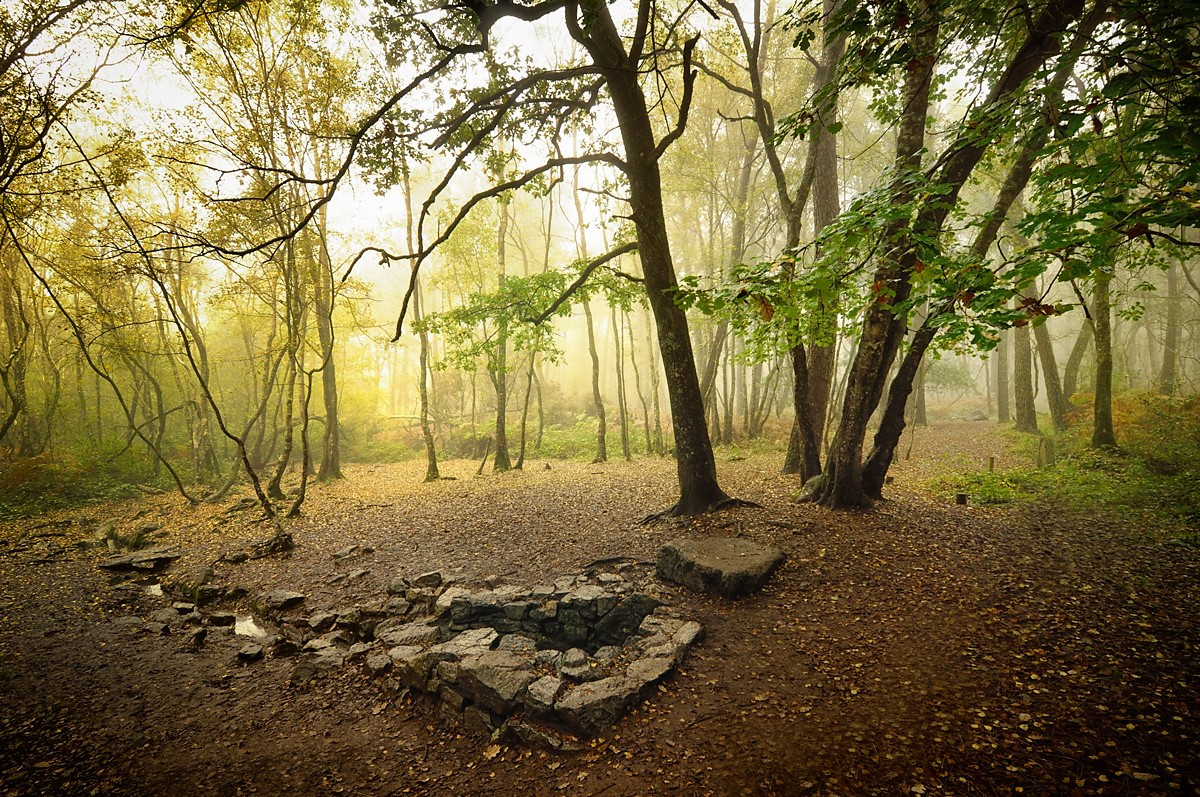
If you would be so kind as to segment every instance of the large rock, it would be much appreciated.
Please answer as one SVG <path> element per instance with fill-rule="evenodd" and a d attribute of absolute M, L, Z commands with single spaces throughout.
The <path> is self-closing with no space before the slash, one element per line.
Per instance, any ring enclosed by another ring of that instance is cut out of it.
<path fill-rule="evenodd" d="M 293 670 L 290 681 L 294 685 L 302 685 L 341 666 L 344 661 L 344 653 L 333 647 L 306 653 L 300 657 Z"/>
<path fill-rule="evenodd" d="M 557 715 L 570 726 L 585 733 L 593 734 L 609 726 L 619 718 L 630 704 L 638 691 L 636 683 L 620 676 L 614 676 L 574 687 L 556 703 Z"/>
<path fill-rule="evenodd" d="M 457 690 L 476 704 L 496 714 L 506 714 L 511 712 L 529 685 L 536 677 L 529 667 L 528 661 L 522 657 L 507 651 L 490 651 L 482 655 L 463 660 L 458 667 Z"/>
<path fill-rule="evenodd" d="M 644 621 L 662 603 L 653 597 L 640 593 L 634 593 L 624 597 L 595 624 L 595 639 L 604 644 L 622 644 L 626 638 L 633 635 Z"/>
<path fill-rule="evenodd" d="M 375 630 L 375 638 L 386 645 L 391 646 L 426 644 L 437 641 L 440 635 L 439 628 L 424 621 L 394 623 L 401 618 L 393 618 L 378 625 Z"/>
<path fill-rule="evenodd" d="M 705 539 L 680 539 L 667 543 L 660 551 L 656 564 L 657 574 L 660 578 L 680 584 L 694 591 L 712 593 L 731 598 L 739 597 L 754 592 L 762 587 L 776 568 L 784 561 L 784 554 L 777 549 L 740 538 L 709 538 Z"/>
<path fill-rule="evenodd" d="M 114 557 L 99 564 L 100 569 L 118 570 L 158 571 L 182 556 L 182 551 L 176 547 L 161 547 L 144 550 L 127 555 Z"/>
<path fill-rule="evenodd" d="M 493 628 L 480 628 L 466 631 L 457 635 L 451 640 L 434 646 L 430 651 L 446 654 L 446 660 L 457 661 L 470 656 L 477 656 L 486 653 L 495 644 L 499 634 Z"/>
<path fill-rule="evenodd" d="M 278 590 L 265 593 L 260 596 L 260 603 L 266 611 L 276 613 L 285 611 L 295 607 L 306 600 L 307 596 L 299 592 L 284 590 Z"/>
<path fill-rule="evenodd" d="M 543 676 L 529 684 L 523 702 L 527 710 L 538 715 L 548 715 L 552 713 L 555 702 L 566 688 L 566 684 L 562 679 L 551 676 Z"/>

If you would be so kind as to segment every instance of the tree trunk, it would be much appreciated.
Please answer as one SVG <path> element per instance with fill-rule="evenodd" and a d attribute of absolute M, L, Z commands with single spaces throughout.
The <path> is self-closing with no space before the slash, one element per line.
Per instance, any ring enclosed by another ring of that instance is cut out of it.
<path fill-rule="evenodd" d="M 646 332 L 649 376 L 654 429 L 654 450 L 656 454 L 661 456 L 665 454 L 665 449 L 661 418 L 661 410 L 659 400 L 660 372 L 653 358 L 653 329 L 647 317 Z"/>
<path fill-rule="evenodd" d="M 434 438 L 430 421 L 429 404 L 429 381 L 431 374 L 429 366 L 430 352 L 430 344 L 428 332 L 420 322 L 423 310 L 422 296 L 419 283 L 414 291 L 413 302 L 414 323 L 418 331 L 419 344 L 418 381 L 420 422 L 426 451 L 427 468 L 424 480 L 426 483 L 436 481 L 440 478 Z M 414 217 L 410 174 L 407 161 L 403 168 L 403 184 L 406 212 L 406 235 L 408 250 L 413 252 L 414 244 Z M 397 382 L 393 376 L 393 385 Z"/>
<path fill-rule="evenodd" d="M 1180 306 L 1179 265 L 1172 261 L 1167 268 L 1167 302 L 1162 362 L 1157 382 L 1158 392 L 1169 394 L 1177 390 L 1177 371 L 1178 351 L 1181 337 Z"/>
<path fill-rule="evenodd" d="M 1033 366 L 1031 340 L 1028 324 L 1014 328 L 1014 368 L 1013 379 L 1014 385 L 1015 427 L 1017 431 L 1036 434 L 1038 429 L 1033 390 L 1032 373 Z"/>
<path fill-rule="evenodd" d="M 858 348 L 851 365 L 838 429 L 832 443 L 825 470 L 813 496 L 826 508 L 836 508 L 867 505 L 870 500 L 864 489 L 862 466 L 862 450 L 868 423 L 879 402 L 886 377 L 905 333 L 905 317 L 894 309 L 908 300 L 911 288 L 909 277 L 915 265 L 915 248 L 907 241 L 896 256 L 890 256 L 875 274 L 873 294 L 865 311 Z M 912 30 L 914 58 L 908 66 L 903 92 L 905 110 L 898 128 L 895 164 L 899 175 L 919 170 L 924 142 L 930 86 L 936 60 L 932 54 L 937 41 L 938 25 L 932 9 L 922 6 Z M 901 223 L 893 223 L 885 233 L 887 239 L 898 243 L 909 236 L 901 227 L 909 223 L 907 218 Z M 898 186 L 893 197 L 896 206 L 908 205 L 912 198 L 910 188 Z"/>
<path fill-rule="evenodd" d="M 637 237 L 646 290 L 654 316 L 674 427 L 680 498 L 668 513 L 687 516 L 702 513 L 728 500 L 717 479 L 714 456 L 704 416 L 704 408 L 685 312 L 674 302 L 677 285 L 662 203 L 662 189 L 657 146 L 645 97 L 642 91 L 638 52 L 630 56 L 605 4 L 590 7 L 586 33 L 577 19 L 570 20 L 573 37 L 587 48 L 609 89 L 625 150 L 625 172 L 629 181 L 629 203 Z M 684 78 L 690 84 L 696 76 L 694 72 Z M 639 49 L 642 44 L 632 41 L 631 46 Z"/>
<path fill-rule="evenodd" d="M 501 320 L 497 340 L 497 352 L 493 361 L 490 365 L 489 372 L 496 395 L 495 452 L 493 467 L 493 472 L 504 472 L 511 469 L 511 462 L 508 448 L 506 424 L 507 416 L 507 323 Z M 508 212 L 509 200 L 502 195 L 499 199 L 500 216 L 497 243 L 499 274 L 499 287 L 503 289 L 506 279 L 506 236 L 509 219 Z"/>
<path fill-rule="evenodd" d="M 419 324 L 423 308 L 420 288 L 419 285 L 413 296 L 414 319 L 419 329 L 419 374 L 418 381 L 420 422 L 426 451 L 427 467 L 424 482 L 437 481 L 440 477 L 434 438 L 430 421 L 428 380 L 432 377 L 429 366 L 430 352 L 428 332 Z"/>
<path fill-rule="evenodd" d="M 794 403 L 793 429 L 783 468 L 783 473 L 800 473 L 802 482 L 820 474 L 821 449 L 827 423 L 829 399 L 836 365 L 835 357 L 838 316 L 836 306 L 822 306 L 819 311 L 828 330 L 828 343 L 809 345 L 800 358 L 793 351 L 791 361 L 794 366 L 803 363 L 809 383 L 804 389 L 793 388 L 794 402 L 804 399 L 805 405 Z M 838 120 L 839 93 L 835 90 L 819 109 L 806 156 L 805 168 L 794 200 L 788 196 L 785 183 L 781 183 L 780 200 L 788 208 L 787 247 L 795 249 L 800 242 L 800 222 L 810 190 L 813 198 L 813 239 L 818 239 L 821 233 L 840 213 L 836 135 L 827 129 Z M 826 40 L 813 77 L 813 98 L 829 90 L 837 62 L 844 51 L 845 35 L 831 36 L 826 32 Z M 839 3 L 835 0 L 823 0 L 823 13 L 826 20 L 831 19 Z M 802 424 L 810 428 L 811 433 L 801 431 Z M 801 378 L 799 372 L 793 371 L 793 380 Z M 801 445 L 811 446 L 811 450 L 798 450 Z"/>
<path fill-rule="evenodd" d="M 905 332 L 905 317 L 890 310 L 909 298 L 919 236 L 937 238 L 959 194 L 997 134 L 999 116 L 961 132 L 938 169 L 934 180 L 948 187 L 940 201 L 923 207 L 911 225 L 907 219 L 889 226 L 883 237 L 899 254 L 885 261 L 875 278 L 875 293 L 867 308 L 858 350 L 849 373 L 842 415 L 824 476 L 807 495 L 832 508 L 870 503 L 859 461 L 867 423 L 881 394 L 884 379 Z M 929 83 L 935 60 L 933 46 L 937 40 L 936 9 L 928 3 L 916 17 L 927 24 L 912 29 L 914 59 L 909 62 L 904 91 L 905 103 L 897 139 L 896 171 L 901 174 L 919 167 L 928 101 Z M 996 107 L 1016 92 L 1027 78 L 1059 50 L 1059 33 L 1077 16 L 1083 4 L 1071 1 L 1048 4 L 1031 26 L 1024 41 L 990 91 L 984 107 Z M 1010 203 L 1029 176 L 1021 157 L 1011 171 L 996 205 L 1003 208 L 989 223 L 999 227 Z M 886 438 L 903 430 L 903 407 L 920 363 L 916 363 L 906 385 L 893 383 L 892 394 L 900 403 L 898 408 L 885 408 L 883 419 L 893 413 L 900 419 L 893 425 L 880 422 Z M 976 239 L 977 255 L 985 253 L 996 233 L 982 230 Z M 909 199 L 909 188 L 897 188 L 893 201 L 905 205 Z M 1022 156 L 1031 166 L 1034 147 L 1030 142 Z M 1061 67 L 1055 79 L 1065 81 L 1070 71 Z M 1076 37 L 1073 47 L 1085 37 Z M 1101 15 L 1093 10 L 1096 23 Z"/>
<path fill-rule="evenodd" d="M 322 396 L 325 412 L 325 424 L 321 464 L 317 476 L 318 482 L 344 478 L 340 465 L 340 431 L 338 387 L 334 349 L 333 305 L 335 293 L 333 268 L 328 249 L 325 207 L 319 214 L 318 236 L 318 262 L 313 272 L 315 318 L 323 360 L 321 368 Z"/>
<path fill-rule="evenodd" d="M 733 372 L 735 367 L 733 357 L 736 344 L 736 338 L 732 338 L 727 349 L 723 369 L 723 391 L 724 421 L 722 442 L 727 445 L 733 443 L 735 434 L 733 393 L 734 387 L 734 377 Z"/>
<path fill-rule="evenodd" d="M 1046 323 L 1035 325 L 1033 330 L 1045 385 L 1047 399 L 1055 430 L 1064 431 L 1067 427 L 1066 415 L 1069 409 L 1060 380 L 1052 343 Z"/>
<path fill-rule="evenodd" d="M 880 498 L 888 469 L 893 461 L 895 453 L 905 427 L 904 410 L 925 354 L 939 330 L 931 323 L 934 316 L 930 315 L 916 333 L 890 385 L 888 397 L 872 447 L 863 467 L 863 480 L 864 490 L 870 498 Z"/>
<path fill-rule="evenodd" d="M 921 367 L 918 368 L 918 373 L 916 377 L 915 394 L 913 413 L 913 424 L 919 426 L 928 426 L 925 376 L 928 370 L 928 363 L 922 362 Z"/>
<path fill-rule="evenodd" d="M 1116 448 L 1112 414 L 1112 376 L 1113 372 L 1111 334 L 1111 311 L 1110 288 L 1112 275 L 1100 271 L 1096 277 L 1096 282 L 1093 298 L 1092 316 L 1095 327 L 1096 365 L 1094 396 L 1094 423 L 1091 447 L 1098 448 Z"/>
<path fill-rule="evenodd" d="M 588 346 L 592 369 L 591 375 L 593 404 L 595 408 L 597 419 L 597 453 L 592 462 L 598 463 L 607 461 L 606 422 L 606 410 L 600 388 L 600 366 L 599 355 L 594 330 L 593 316 L 590 307 L 590 300 L 585 299 L 583 303 L 588 339 Z"/>
<path fill-rule="evenodd" d="M 649 455 L 652 449 L 651 444 L 651 425 L 649 404 L 644 391 L 637 359 L 636 348 L 634 344 L 634 328 L 627 314 L 625 314 L 625 323 L 629 333 L 627 346 L 629 354 L 629 361 L 634 373 L 635 389 L 643 411 L 644 449 L 645 454 Z"/>
<path fill-rule="evenodd" d="M 518 470 L 523 470 L 525 459 L 527 436 L 527 425 L 530 401 L 533 385 L 536 353 L 531 353 L 527 376 L 527 381 L 520 426 L 519 448 L 517 461 L 514 467 Z"/>
<path fill-rule="evenodd" d="M 286 391 L 285 402 L 283 448 L 267 488 L 268 497 L 282 501 L 286 497 L 282 489 L 282 481 L 293 452 L 294 440 L 295 394 L 298 388 L 299 370 L 299 349 L 302 343 L 303 333 L 302 317 L 304 304 L 300 287 L 300 277 L 296 268 L 294 242 L 288 242 L 285 253 L 285 267 L 282 274 L 284 282 L 284 314 L 288 337 L 287 344 L 287 363 L 284 382 Z"/>
<path fill-rule="evenodd" d="M 624 330 L 617 312 L 616 305 L 610 305 L 610 318 L 614 333 L 615 357 L 617 388 L 618 417 L 623 458 L 627 461 L 631 460 L 631 454 L 628 423 L 628 411 L 626 395 L 623 340 Z"/>
<path fill-rule="evenodd" d="M 1078 376 L 1082 363 L 1093 340 L 1094 334 L 1094 322 L 1089 316 L 1085 316 L 1084 320 L 1076 337 L 1065 367 L 1063 385 L 1064 398 L 1068 401 L 1076 392 Z"/>

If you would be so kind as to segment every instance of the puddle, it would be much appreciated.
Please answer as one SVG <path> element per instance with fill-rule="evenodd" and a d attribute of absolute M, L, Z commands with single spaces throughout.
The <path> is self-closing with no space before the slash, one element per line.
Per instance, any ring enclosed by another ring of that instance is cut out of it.
<path fill-rule="evenodd" d="M 240 615 L 236 617 L 234 628 L 234 632 L 239 635 L 254 637 L 264 637 L 268 635 L 265 629 L 258 625 L 254 617 L 249 615 Z"/>

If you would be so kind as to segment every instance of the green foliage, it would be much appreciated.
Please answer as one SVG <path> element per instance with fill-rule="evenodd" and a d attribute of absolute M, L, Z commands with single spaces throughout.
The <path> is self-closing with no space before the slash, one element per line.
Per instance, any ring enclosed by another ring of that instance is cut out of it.
<path fill-rule="evenodd" d="M 154 482 L 149 462 L 128 454 L 113 460 L 111 451 L 88 451 L 64 455 L 44 455 L 0 461 L 0 519 L 14 519 L 30 517 L 49 511 L 66 509 L 96 501 L 129 497 L 139 494 L 132 484 Z"/>
<path fill-rule="evenodd" d="M 542 444 L 537 452 L 538 456 L 557 459 L 590 461 L 595 457 L 597 444 L 597 420 L 593 417 L 582 416 L 571 425 L 548 425 L 543 431 Z M 637 442 L 631 434 L 631 446 Z"/>
<path fill-rule="evenodd" d="M 499 346 L 506 345 L 518 351 L 535 352 L 550 362 L 557 362 L 562 353 L 549 328 L 546 324 L 534 324 L 530 321 L 551 304 L 565 290 L 567 275 L 556 270 L 525 277 L 506 277 L 495 292 L 472 292 L 463 304 L 446 311 L 428 314 L 421 322 L 420 329 L 442 336 L 446 347 L 446 357 L 434 366 L 440 369 L 451 367 L 470 372 L 481 364 L 490 369 L 498 368 L 501 361 Z M 555 315 L 567 314 L 570 308 L 564 303 Z M 508 371 L 518 364 L 503 358 Z"/>
<path fill-rule="evenodd" d="M 962 358 L 937 356 L 931 360 L 925 375 L 925 384 L 928 389 L 935 391 L 964 393 L 978 390 L 978 385 L 970 368 L 970 361 Z"/>
<path fill-rule="evenodd" d="M 1119 6 L 1116 21 L 1102 30 L 1094 73 L 1078 82 L 1079 94 L 1056 110 L 1055 140 L 1043 155 L 1044 166 L 1035 175 L 1035 207 L 1020 223 L 1021 230 L 1038 244 L 1042 268 L 1056 270 L 1060 281 L 1078 279 L 1111 267 L 1114 249 L 1133 249 L 1124 260 L 1135 271 L 1158 261 L 1154 246 L 1173 237 L 1169 230 L 1200 222 L 1200 205 L 1195 198 L 1195 186 L 1200 180 L 1200 110 L 1185 64 L 1196 64 L 1200 51 L 1193 28 L 1178 24 L 1177 9 L 1169 2 L 1139 0 Z"/>
<path fill-rule="evenodd" d="M 1041 469 L 1030 466 L 994 472 L 978 472 L 939 479 L 934 485 L 937 489 L 967 492 L 975 503 L 990 504 L 1026 503 L 1064 506 L 1071 509 L 1088 510 L 1098 507 L 1166 527 L 1186 539 L 1200 539 L 1200 400 L 1194 398 L 1184 403 L 1159 395 L 1124 396 L 1115 406 L 1123 446 L 1120 452 L 1100 451 L 1090 447 L 1084 423 L 1058 438 L 1060 453 L 1055 467 Z M 1023 435 L 1021 445 L 1027 448 L 1037 443 L 1035 438 Z M 1032 463 L 1032 452 L 1024 451 Z"/>

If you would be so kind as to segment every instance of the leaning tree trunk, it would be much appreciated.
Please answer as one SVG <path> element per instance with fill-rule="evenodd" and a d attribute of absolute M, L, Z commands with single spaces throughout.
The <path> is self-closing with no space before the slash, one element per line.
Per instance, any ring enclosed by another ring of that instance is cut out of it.
<path fill-rule="evenodd" d="M 831 507 L 869 503 L 875 478 L 881 483 L 904 425 L 903 409 L 920 366 L 920 357 L 893 382 L 873 452 L 875 471 L 870 478 L 856 466 L 866 421 L 878 400 L 895 348 L 904 332 L 900 315 L 886 331 L 872 316 L 882 306 L 894 305 L 908 298 L 917 237 L 903 225 L 892 225 L 886 238 L 897 241 L 900 257 L 877 272 L 875 285 L 884 287 L 869 305 L 859 349 L 849 374 L 843 414 L 826 473 L 805 495 Z M 1066 3 L 1055 3 L 1045 8 L 1029 32 L 1028 36 L 989 95 L 986 106 L 995 106 L 1017 91 L 1026 78 L 1060 48 L 1058 34 L 1080 10 Z M 983 156 L 991 139 L 975 126 L 961 135 L 935 178 L 950 188 L 939 202 L 921 211 L 914 223 L 919 233 L 932 239 L 939 235 L 959 192 Z M 914 104 L 923 90 L 913 82 L 925 71 L 924 102 L 928 99 L 928 72 L 915 58 L 905 79 L 906 110 L 897 139 L 897 165 L 899 170 L 912 169 L 918 162 L 919 150 L 912 147 L 923 139 L 925 105 Z M 996 203 L 996 211 L 980 231 L 973 246 L 973 254 L 983 258 L 1009 208 L 1028 178 L 1043 130 L 1035 133 L 1010 171 Z M 932 37 L 914 40 L 914 49 L 925 54 L 937 35 L 934 30 Z M 1054 80 L 1065 81 L 1070 70 L 1062 64 Z M 859 369 L 868 340 L 873 348 L 867 349 L 866 369 Z M 1101 15 L 1095 8 L 1087 24 L 1098 23 Z M 1077 36 L 1071 54 L 1079 55 L 1075 47 L 1087 36 Z M 879 382 L 872 383 L 870 369 L 878 361 L 874 376 Z M 884 292 L 892 285 L 896 285 L 893 297 Z M 907 201 L 901 190 L 895 198 Z"/>
<path fill-rule="evenodd" d="M 1067 429 L 1066 417 L 1069 407 L 1065 397 L 1059 376 L 1057 364 L 1050 335 L 1045 323 L 1035 325 L 1033 330 L 1047 396 L 1047 400 L 1051 414 L 1054 427 L 1061 432 Z"/>
<path fill-rule="evenodd" d="M 865 311 L 859 345 L 850 367 L 840 420 L 821 479 L 810 496 L 827 508 L 862 506 L 870 503 L 863 481 L 862 454 L 868 423 L 880 400 L 885 380 L 905 332 L 905 317 L 896 309 L 908 300 L 912 288 L 910 276 L 916 263 L 916 253 L 910 232 L 904 230 L 905 223 L 892 223 L 884 234 L 889 244 L 900 250 L 889 257 L 876 272 L 873 282 L 876 288 Z M 895 164 L 898 174 L 910 174 L 920 168 L 931 82 L 936 61 L 932 54 L 939 30 L 932 8 L 922 6 L 927 13 L 921 23 L 913 26 L 912 50 L 922 56 L 909 62 L 903 91 L 905 111 L 900 121 L 897 136 Z M 906 206 L 913 200 L 911 188 L 898 185 L 891 201 L 897 208 Z"/>
<path fill-rule="evenodd" d="M 790 199 L 782 186 L 780 199 L 788 208 L 788 248 L 799 246 L 801 217 L 810 191 L 813 199 L 813 239 L 817 239 L 821 233 L 840 213 L 836 135 L 828 129 L 837 122 L 839 92 L 833 84 L 836 64 L 844 52 L 845 34 L 830 36 L 826 30 L 826 40 L 813 77 L 812 97 L 827 97 L 819 108 L 806 157 L 805 169 L 795 199 Z M 792 367 L 803 364 L 809 382 L 803 390 L 793 389 L 794 413 L 793 430 L 783 468 L 783 473 L 799 473 L 802 482 L 820 474 L 821 448 L 824 438 L 830 395 L 836 364 L 837 309 L 823 305 L 818 310 L 828 328 L 828 343 L 812 343 L 800 355 L 792 353 Z M 823 12 L 825 20 L 830 20 L 840 3 L 835 0 L 823 0 Z M 799 380 L 800 372 L 793 370 L 793 380 Z"/>
<path fill-rule="evenodd" d="M 1110 288 L 1112 275 L 1101 272 L 1097 274 L 1093 301 L 1092 314 L 1095 327 L 1096 363 L 1092 448 L 1116 448 L 1112 412 L 1112 375 L 1113 371 L 1111 329 L 1111 311 Z"/>
<path fill-rule="evenodd" d="M 905 427 L 904 411 L 926 351 L 936 336 L 938 329 L 932 322 L 934 317 L 931 313 L 917 331 L 890 385 L 888 397 L 872 447 L 863 467 L 863 487 L 869 498 L 880 498 L 888 469 L 892 462 L 903 431 Z"/>
<path fill-rule="evenodd" d="M 1064 399 L 1068 401 L 1076 392 L 1079 372 L 1086 354 L 1092 343 L 1094 336 L 1094 322 L 1088 314 L 1084 320 L 1076 337 L 1065 367 L 1063 385 Z"/>
<path fill-rule="evenodd" d="M 521 418 L 518 454 L 517 462 L 514 467 L 517 470 L 523 470 L 527 445 L 527 426 L 530 401 L 533 387 L 536 353 L 531 352 L 527 376 L 527 380 Z"/>

